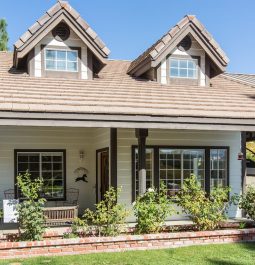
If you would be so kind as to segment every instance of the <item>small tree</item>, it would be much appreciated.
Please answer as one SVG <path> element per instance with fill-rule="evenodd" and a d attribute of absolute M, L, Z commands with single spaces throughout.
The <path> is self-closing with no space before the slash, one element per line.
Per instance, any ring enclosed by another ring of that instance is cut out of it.
<path fill-rule="evenodd" d="M 228 202 L 229 198 L 229 193 L 230 189 L 228 187 L 224 188 L 216 188 L 212 190 L 210 196 L 203 190 L 198 182 L 196 177 L 193 175 L 184 181 L 183 188 L 177 193 L 176 197 L 176 201 L 178 206 L 182 207 L 184 213 L 188 214 L 190 218 L 194 223 L 198 230 L 214 230 L 219 226 L 220 222 L 226 219 L 226 212 L 231 202 L 233 202 L 235 198 L 232 196 L 230 202 Z"/>
<path fill-rule="evenodd" d="M 149 188 L 144 194 L 138 197 L 134 203 L 134 213 L 137 218 L 137 232 L 141 234 L 144 233 L 154 233 L 159 232 L 162 228 L 165 222 L 167 216 L 170 215 L 173 210 L 170 204 L 170 200 L 168 199 L 167 190 L 165 186 L 162 183 L 158 192 L 153 188 Z"/>
<path fill-rule="evenodd" d="M 239 204 L 240 208 L 244 210 L 248 218 L 253 219 L 251 220 L 255 221 L 255 187 L 254 187 L 250 185 L 247 188 L 246 192 L 242 195 L 240 196 L 240 200 Z"/>
<path fill-rule="evenodd" d="M 121 189 L 116 190 L 112 187 L 108 190 L 104 196 L 104 199 L 96 205 L 96 210 L 92 211 L 89 209 L 85 210 L 83 218 L 95 226 L 97 232 L 99 236 L 103 235 L 104 236 L 114 236 L 118 235 L 122 232 L 125 221 L 129 213 L 125 208 L 124 205 L 118 203 L 117 200 L 121 191 Z"/>
<path fill-rule="evenodd" d="M 8 39 L 9 41 L 7 30 L 7 24 L 5 19 L 0 19 L 0 51 L 4 51 L 8 50 Z"/>
<path fill-rule="evenodd" d="M 18 205 L 17 208 L 18 217 L 18 221 L 23 232 L 21 235 L 21 240 L 41 240 L 43 234 L 45 230 L 45 218 L 43 214 L 43 207 L 46 201 L 44 198 L 40 198 L 39 196 L 42 186 L 43 182 L 41 178 L 33 180 L 32 181 L 31 176 L 28 172 L 23 175 L 19 175 L 17 178 L 17 185 L 21 192 L 23 199 Z"/>

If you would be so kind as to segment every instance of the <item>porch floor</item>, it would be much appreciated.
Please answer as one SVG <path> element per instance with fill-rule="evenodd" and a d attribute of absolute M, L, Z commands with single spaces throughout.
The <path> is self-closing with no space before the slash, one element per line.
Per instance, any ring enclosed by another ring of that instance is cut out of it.
<path fill-rule="evenodd" d="M 16 224 L 2 224 L 4 223 L 0 224 L 0 237 L 9 234 L 14 234 L 18 233 L 18 225 Z M 50 227 L 46 229 L 46 233 L 49 234 L 55 232 L 60 235 L 62 235 L 62 234 L 70 231 L 70 225 L 67 225 L 63 226 L 58 226 Z M 188 220 L 170 220 L 172 221 L 167 221 L 166 224 L 168 226 L 174 226 L 187 225 L 191 225 L 192 223 L 192 221 Z M 230 223 L 245 222 L 252 222 L 251 220 L 244 218 L 231 218 L 227 220 L 226 221 Z M 131 227 L 135 227 L 136 223 L 134 222 L 132 223 L 127 223 L 127 226 L 133 228 Z"/>

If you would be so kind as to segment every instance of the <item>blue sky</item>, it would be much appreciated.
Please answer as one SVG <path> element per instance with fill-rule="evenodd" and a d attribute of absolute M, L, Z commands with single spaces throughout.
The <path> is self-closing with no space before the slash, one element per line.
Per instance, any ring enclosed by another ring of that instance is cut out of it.
<path fill-rule="evenodd" d="M 110 58 L 117 59 L 133 59 L 145 50 L 180 20 L 186 14 L 194 14 L 206 27 L 227 54 L 230 60 L 228 71 L 246 73 L 255 73 L 255 4 L 255 0 L 156 0 L 69 0 L 69 2 L 82 16 L 100 36 L 111 50 Z M 55 0 L 13 0 L 5 1 L 1 0 L 0 11 L 0 18 L 6 18 L 8 25 L 8 30 L 10 38 L 9 45 L 11 50 L 13 44 L 26 30 L 30 26 L 48 9 L 57 1 Z"/>

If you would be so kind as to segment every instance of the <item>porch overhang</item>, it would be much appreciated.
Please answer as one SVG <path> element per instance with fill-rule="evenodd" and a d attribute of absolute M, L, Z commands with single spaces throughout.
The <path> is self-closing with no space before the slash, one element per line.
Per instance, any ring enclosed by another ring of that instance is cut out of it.
<path fill-rule="evenodd" d="M 208 117 L 184 116 L 160 116 L 138 115 L 99 114 L 95 114 L 59 113 L 23 112 L 14 112 L 2 111 L 0 114 L 0 125 L 11 126 L 34 126 L 57 127 L 97 127 L 120 128 L 136 128 L 169 129 L 196 130 L 207 130 L 230 131 L 255 131 L 255 119 L 251 118 L 239 119 L 241 118 L 230 118 Z"/>

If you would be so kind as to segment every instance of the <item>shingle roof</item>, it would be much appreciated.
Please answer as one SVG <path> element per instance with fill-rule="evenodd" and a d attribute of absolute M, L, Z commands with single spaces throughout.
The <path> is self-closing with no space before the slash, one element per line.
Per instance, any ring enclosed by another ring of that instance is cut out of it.
<path fill-rule="evenodd" d="M 149 58 L 153 59 L 163 50 L 165 46 L 169 44 L 172 40 L 178 33 L 181 29 L 190 24 L 194 25 L 205 38 L 208 42 L 219 55 L 225 63 L 227 65 L 229 61 L 228 57 L 226 55 L 219 45 L 214 39 L 211 34 L 210 34 L 199 20 L 193 15 L 186 15 L 183 19 L 172 28 L 162 37 L 142 54 L 136 59 L 132 62 L 128 70 L 128 72 L 129 72 L 142 62 Z"/>
<path fill-rule="evenodd" d="M 192 117 L 247 118 L 255 118 L 255 89 L 249 85 L 238 83 L 225 75 L 221 75 L 211 80 L 211 87 L 172 85 L 162 85 L 153 81 L 148 81 L 131 77 L 126 72 L 130 65 L 129 61 L 112 61 L 108 60 L 106 65 L 99 74 L 99 78 L 92 80 L 74 80 L 51 78 L 37 78 L 28 76 L 27 74 L 10 69 L 12 65 L 12 58 L 13 54 L 9 52 L 0 52 L 0 111 L 48 112 L 65 113 L 115 114 L 134 115 L 163 116 L 173 116 L 180 117 L 185 116 Z"/>
<path fill-rule="evenodd" d="M 64 11 L 68 12 L 72 17 L 89 37 L 93 40 L 100 50 L 104 53 L 106 58 L 109 55 L 110 51 L 106 46 L 104 43 L 97 34 L 87 23 L 74 8 L 72 8 L 68 2 L 69 1 L 60 1 L 60 0 L 52 7 L 40 18 L 24 33 L 14 45 L 15 49 L 18 50 L 23 48 L 23 47 L 44 25 L 58 13 L 60 13 Z"/>
<path fill-rule="evenodd" d="M 224 77 L 225 76 L 232 79 L 232 80 L 236 80 L 235 81 L 250 85 L 255 87 L 255 74 L 242 74 L 236 73 L 238 74 L 230 73 L 224 73 Z"/>

